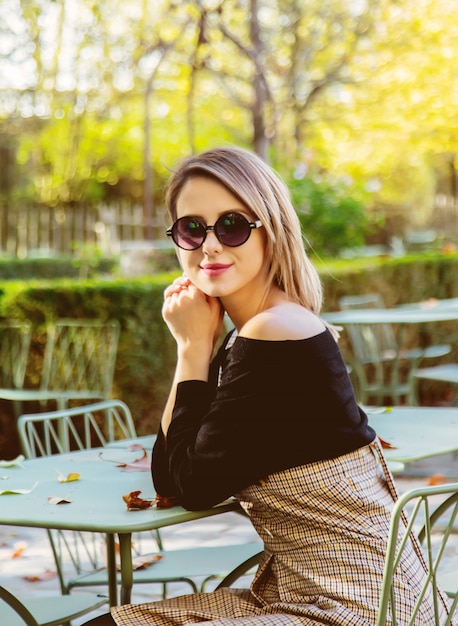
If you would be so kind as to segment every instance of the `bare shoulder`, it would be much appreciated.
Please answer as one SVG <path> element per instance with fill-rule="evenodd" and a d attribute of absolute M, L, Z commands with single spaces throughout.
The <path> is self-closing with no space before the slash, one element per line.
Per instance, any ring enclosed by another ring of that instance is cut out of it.
<path fill-rule="evenodd" d="M 292 303 L 281 303 L 256 315 L 247 322 L 240 330 L 239 335 L 249 338 L 269 341 L 294 340 L 306 339 L 322 333 L 326 328 L 322 320 L 310 311 L 300 305 Z"/>

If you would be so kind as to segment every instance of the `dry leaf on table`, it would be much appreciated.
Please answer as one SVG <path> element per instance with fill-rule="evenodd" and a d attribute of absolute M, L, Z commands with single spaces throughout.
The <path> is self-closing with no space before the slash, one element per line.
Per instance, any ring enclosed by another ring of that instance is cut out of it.
<path fill-rule="evenodd" d="M 62 483 L 77 481 L 80 477 L 80 474 L 75 472 L 70 473 L 66 476 L 63 474 L 58 470 L 56 470 L 58 474 L 58 481 Z"/>
<path fill-rule="evenodd" d="M 122 463 L 117 460 L 103 458 L 103 452 L 99 452 L 99 456 L 102 460 L 116 463 L 117 467 L 123 468 L 123 471 L 132 472 L 137 471 L 141 472 L 146 471 L 151 472 L 151 462 L 148 457 L 146 450 L 141 446 L 136 444 L 129 449 L 138 450 L 142 450 L 143 452 L 142 456 L 134 460 L 134 461 Z"/>
<path fill-rule="evenodd" d="M 19 455 L 14 459 L 10 460 L 0 460 L 0 467 L 4 468 L 21 467 L 22 467 L 21 463 L 25 458 L 23 454 Z"/>
<path fill-rule="evenodd" d="M 38 480 L 30 489 L 22 489 L 10 488 L 0 490 L 0 496 L 3 495 L 23 495 L 31 493 L 35 488 L 38 484 Z"/>
<path fill-rule="evenodd" d="M 168 497 L 157 494 L 155 499 L 155 503 L 157 508 L 170 508 L 177 505 L 177 498 L 172 496 Z"/>
<path fill-rule="evenodd" d="M 151 471 L 151 463 L 148 457 L 146 450 L 142 448 L 143 452 L 142 456 L 129 463 L 119 463 L 117 466 L 123 468 L 124 471 L 132 472 L 133 471 Z"/>
<path fill-rule="evenodd" d="M 57 505 L 62 504 L 68 504 L 72 502 L 71 499 L 62 497 L 60 496 L 49 496 L 47 501 L 51 504 Z"/>
<path fill-rule="evenodd" d="M 136 491 L 133 491 L 129 493 L 122 496 L 123 499 L 126 504 L 128 510 L 140 510 L 150 508 L 154 503 L 154 499 L 145 499 L 138 497 L 141 492 L 140 490 Z"/>
<path fill-rule="evenodd" d="M 397 447 L 388 442 L 384 440 L 379 436 L 380 437 L 378 437 L 382 447 L 382 449 L 397 449 Z"/>

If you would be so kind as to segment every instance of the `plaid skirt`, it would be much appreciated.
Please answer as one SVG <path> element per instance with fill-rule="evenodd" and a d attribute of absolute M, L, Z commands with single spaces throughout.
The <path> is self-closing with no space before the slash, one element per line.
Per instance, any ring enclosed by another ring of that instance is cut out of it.
<path fill-rule="evenodd" d="M 117 626 L 178 626 L 203 623 L 207 626 L 324 626 L 374 626 L 377 615 L 391 512 L 397 493 L 377 439 L 372 444 L 336 459 L 304 465 L 270 475 L 258 484 L 251 485 L 236 496 L 249 516 L 265 547 L 264 555 L 249 590 L 223 589 L 214 592 L 191 594 L 152 603 L 124 605 L 110 609 Z M 415 543 L 405 556 L 398 573 L 396 601 L 397 617 L 404 624 L 415 603 L 425 573 L 420 547 Z M 420 614 L 415 624 L 421 626 L 434 623 L 430 598 L 425 598 Z M 441 597 L 445 612 L 446 599 Z"/>

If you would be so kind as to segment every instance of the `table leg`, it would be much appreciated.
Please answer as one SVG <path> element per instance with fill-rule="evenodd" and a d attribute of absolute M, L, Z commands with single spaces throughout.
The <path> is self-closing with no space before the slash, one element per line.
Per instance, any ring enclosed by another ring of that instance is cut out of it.
<path fill-rule="evenodd" d="M 133 571 L 132 558 L 131 537 L 131 533 L 125 533 L 119 535 L 121 569 L 121 604 L 128 604 L 131 600 L 131 592 L 133 584 Z"/>
<path fill-rule="evenodd" d="M 117 577 L 116 556 L 114 534 L 107 534 L 106 537 L 107 563 L 108 578 L 109 606 L 115 606 L 118 604 L 117 591 Z"/>

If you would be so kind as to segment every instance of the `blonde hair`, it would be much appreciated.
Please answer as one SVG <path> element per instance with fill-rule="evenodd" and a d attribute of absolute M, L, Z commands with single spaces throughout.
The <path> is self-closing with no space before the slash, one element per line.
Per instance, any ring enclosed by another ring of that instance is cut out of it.
<path fill-rule="evenodd" d="M 178 197 L 186 181 L 191 177 L 202 176 L 210 177 L 220 183 L 242 202 L 262 223 L 266 234 L 267 244 L 266 251 L 270 264 L 270 280 L 285 292 L 291 300 L 300 304 L 317 314 L 321 309 L 323 294 L 318 272 L 306 254 L 305 243 L 301 230 L 300 222 L 292 204 L 288 188 L 278 175 L 258 155 L 237 147 L 217 147 L 184 160 L 172 174 L 167 185 L 166 200 L 168 210 L 173 221 L 177 215 L 176 206 Z"/>

